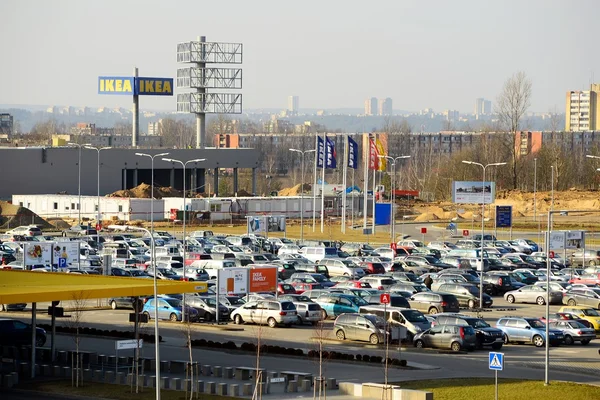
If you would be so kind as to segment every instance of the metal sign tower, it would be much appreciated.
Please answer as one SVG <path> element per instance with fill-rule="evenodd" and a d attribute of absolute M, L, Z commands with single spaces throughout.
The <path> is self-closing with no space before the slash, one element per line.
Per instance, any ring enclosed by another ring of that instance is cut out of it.
<path fill-rule="evenodd" d="M 229 68 L 207 67 L 206 64 L 242 64 L 242 43 L 228 43 L 206 42 L 206 37 L 202 36 L 195 41 L 181 43 L 177 44 L 177 63 L 192 63 L 196 65 L 191 67 L 177 68 L 177 88 L 195 89 L 195 92 L 181 93 L 177 94 L 177 112 L 196 113 L 196 148 L 206 148 L 206 113 L 237 114 L 242 113 L 242 95 L 238 93 L 207 93 L 207 89 L 224 89 L 233 90 L 242 88 L 242 68 Z"/>

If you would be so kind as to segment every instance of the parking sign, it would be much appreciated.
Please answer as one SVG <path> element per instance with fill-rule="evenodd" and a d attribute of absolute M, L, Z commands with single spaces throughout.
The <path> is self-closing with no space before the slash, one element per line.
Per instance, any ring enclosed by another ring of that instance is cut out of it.
<path fill-rule="evenodd" d="M 380 303 L 383 304 L 389 304 L 390 302 L 390 294 L 386 293 L 384 293 L 380 295 Z"/>

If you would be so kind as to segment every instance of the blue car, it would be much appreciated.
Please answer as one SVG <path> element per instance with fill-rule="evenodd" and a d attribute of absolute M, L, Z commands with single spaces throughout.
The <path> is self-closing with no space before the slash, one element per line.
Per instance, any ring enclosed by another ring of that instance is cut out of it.
<path fill-rule="evenodd" d="M 179 299 L 168 297 L 160 297 L 156 300 L 153 298 L 148 299 L 143 308 L 143 314 L 147 315 L 148 319 L 154 318 L 155 312 L 155 303 L 158 302 L 158 319 L 174 321 L 182 321 L 182 303 Z M 194 308 L 186 306 L 185 310 L 186 320 L 191 321 L 198 321 L 198 311 Z"/>
<path fill-rule="evenodd" d="M 324 319 L 328 318 L 334 318 L 345 313 L 357 313 L 360 307 L 368 304 L 365 300 L 357 296 L 341 293 L 337 293 L 325 293 L 319 296 L 315 301 L 317 303 L 321 306 Z"/>

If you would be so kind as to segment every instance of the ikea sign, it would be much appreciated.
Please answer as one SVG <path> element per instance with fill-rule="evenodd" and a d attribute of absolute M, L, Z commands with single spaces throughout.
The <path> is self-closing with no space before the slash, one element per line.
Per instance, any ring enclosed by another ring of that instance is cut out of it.
<path fill-rule="evenodd" d="M 130 77 L 101 77 L 98 78 L 98 94 L 130 95 L 148 95 L 173 96 L 173 78 L 167 78 L 139 77 L 138 78 Z"/>

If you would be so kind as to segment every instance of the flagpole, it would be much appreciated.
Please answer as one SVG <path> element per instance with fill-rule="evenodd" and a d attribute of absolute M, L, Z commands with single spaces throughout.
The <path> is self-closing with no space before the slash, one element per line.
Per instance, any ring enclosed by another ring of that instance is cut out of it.
<path fill-rule="evenodd" d="M 312 229 L 314 234 L 316 227 L 316 201 L 317 179 L 317 164 L 319 156 L 318 141 L 318 134 L 319 133 L 315 132 L 315 158 L 314 162 L 313 183 L 313 209 L 312 214 L 313 224 Z"/>
<path fill-rule="evenodd" d="M 355 168 L 353 168 L 352 171 L 352 188 L 351 195 L 352 193 L 351 200 L 351 226 L 353 230 L 354 228 L 354 203 L 355 203 L 354 199 L 355 175 Z"/>
<path fill-rule="evenodd" d="M 376 198 L 376 171 L 378 170 L 379 166 L 379 160 L 377 157 L 377 165 L 376 163 L 377 168 L 374 168 L 373 173 L 373 190 L 372 199 L 373 197 L 372 204 L 372 234 L 375 235 L 375 220 Z M 375 133 L 374 138 L 374 143 L 376 150 L 377 148 L 377 137 Z"/>
<path fill-rule="evenodd" d="M 342 205 L 342 217 L 341 232 L 344 233 L 346 232 L 346 219 L 347 197 L 347 193 L 346 195 L 347 187 L 347 174 L 348 156 L 349 144 L 348 135 L 344 135 L 344 145 L 343 178 L 343 182 Z"/>
<path fill-rule="evenodd" d="M 368 202 L 368 178 L 369 180 L 368 171 L 370 159 L 371 146 L 370 139 L 367 135 L 367 144 L 363 150 L 364 158 L 363 156 L 364 170 L 363 198 L 363 229 L 367 229 L 367 224 Z M 364 135 L 364 131 L 362 137 L 364 144 Z"/>
<path fill-rule="evenodd" d="M 324 226 L 325 204 L 324 200 L 325 190 L 325 172 L 327 164 L 326 156 L 327 154 L 327 142 L 326 144 L 327 135 L 324 131 L 323 142 L 323 164 L 322 168 L 321 197 L 321 219 L 320 223 L 321 233 L 324 233 Z"/>

